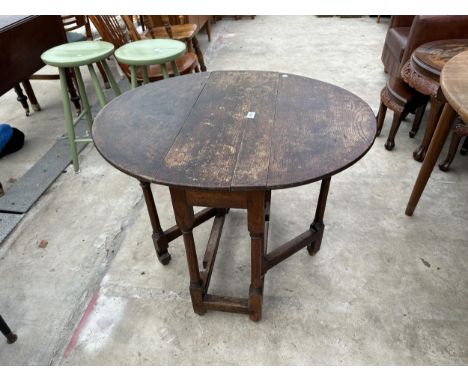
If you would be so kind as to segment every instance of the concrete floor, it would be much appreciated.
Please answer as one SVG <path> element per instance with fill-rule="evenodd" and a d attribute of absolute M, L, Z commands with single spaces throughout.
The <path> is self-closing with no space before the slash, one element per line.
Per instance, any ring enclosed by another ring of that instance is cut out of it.
<path fill-rule="evenodd" d="M 412 117 L 402 123 L 393 153 L 383 148 L 392 115 L 388 116 L 382 134 L 366 157 L 351 168 L 333 178 L 325 218 L 326 228 L 321 250 L 314 258 L 303 250 L 266 274 L 262 322 L 254 323 L 245 316 L 211 311 L 202 317 L 193 313 L 188 290 L 188 275 L 182 240 L 171 242 L 172 262 L 165 268 L 157 262 L 152 244 L 149 221 L 137 182 L 109 166 L 90 144 L 80 155 L 82 170 L 78 176 L 70 169 L 60 176 L 0 247 L 0 311 L 20 337 L 14 346 L 0 340 L 0 365 L 446 365 L 468 365 L 468 217 L 468 160 L 458 154 L 448 174 L 435 170 L 413 218 L 403 213 L 420 166 L 410 155 L 422 138 L 422 131 L 413 139 L 408 138 Z M 250 69 L 284 71 L 316 78 L 344 87 L 362 97 L 377 113 L 380 90 L 386 82 L 380 57 L 387 26 L 385 18 L 380 25 L 370 18 L 335 18 L 259 16 L 254 20 L 223 20 L 213 26 L 213 40 L 208 46 L 205 35 L 200 36 L 208 69 Z M 58 81 L 33 83 L 44 110 L 26 119 L 12 92 L 0 97 L 0 119 L 25 130 L 28 142 L 23 150 L 0 161 L 0 180 L 6 187 L 17 179 L 64 133 Z M 211 292 L 244 297 L 249 292 L 249 242 L 245 212 L 233 209 L 227 219 L 212 280 Z M 269 248 L 276 247 L 310 225 L 319 187 L 314 184 L 273 193 Z M 158 207 L 165 228 L 174 222 L 167 188 L 154 186 Z M 203 225 L 194 232 L 198 250 L 204 249 L 211 226 Z M 47 248 L 37 246 L 41 240 L 48 240 Z"/>

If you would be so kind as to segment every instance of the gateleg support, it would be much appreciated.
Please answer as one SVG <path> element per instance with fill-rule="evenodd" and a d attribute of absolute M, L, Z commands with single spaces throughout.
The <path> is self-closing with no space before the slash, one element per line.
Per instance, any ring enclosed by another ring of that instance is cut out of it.
<path fill-rule="evenodd" d="M 314 232 L 314 241 L 307 246 L 308 253 L 312 256 L 316 254 L 320 249 L 323 236 L 324 228 L 324 224 L 323 220 L 325 211 L 328 194 L 330 185 L 331 177 L 322 180 L 320 190 L 316 211 L 315 215 L 314 220 L 309 229 Z"/>

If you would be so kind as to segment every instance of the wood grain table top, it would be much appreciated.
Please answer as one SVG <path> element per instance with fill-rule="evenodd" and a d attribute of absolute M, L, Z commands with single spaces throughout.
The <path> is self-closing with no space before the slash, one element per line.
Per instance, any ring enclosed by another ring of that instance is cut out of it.
<path fill-rule="evenodd" d="M 107 161 L 120 170 L 141 180 L 165 185 L 210 190 L 246 190 L 287 188 L 316 181 L 338 173 L 359 160 L 372 147 L 376 132 L 375 116 L 368 104 L 352 93 L 333 85 L 301 76 L 273 72 L 251 71 L 221 71 L 186 75 L 146 85 L 125 93 L 108 104 L 96 117 L 93 128 L 93 138 L 97 149 Z"/>
<path fill-rule="evenodd" d="M 468 39 L 450 39 L 444 40 L 433 41 L 422 45 L 413 52 L 412 59 L 418 71 L 438 81 L 442 70 L 445 64 L 452 58 L 462 52 L 468 50 Z"/>
<path fill-rule="evenodd" d="M 445 97 L 452 107 L 461 117 L 465 123 L 468 123 L 468 51 L 459 54 L 450 60 L 444 67 L 441 74 L 441 87 Z"/>

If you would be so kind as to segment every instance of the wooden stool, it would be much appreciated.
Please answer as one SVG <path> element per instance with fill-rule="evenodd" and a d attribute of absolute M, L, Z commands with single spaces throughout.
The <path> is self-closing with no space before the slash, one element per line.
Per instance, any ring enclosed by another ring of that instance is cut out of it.
<path fill-rule="evenodd" d="M 58 67 L 59 72 L 64 111 L 71 156 L 75 172 L 79 173 L 79 165 L 76 142 L 92 142 L 90 135 L 93 122 L 93 118 L 90 107 L 80 69 L 81 66 L 87 65 L 101 107 L 105 106 L 107 102 L 104 94 L 96 74 L 93 64 L 100 62 L 105 71 L 111 86 L 116 95 L 120 95 L 121 92 L 106 62 L 106 58 L 110 56 L 114 51 L 114 47 L 111 43 L 100 41 L 84 41 L 64 44 L 49 49 L 41 55 L 41 59 L 47 64 L 53 66 Z M 71 67 L 74 71 L 82 102 L 82 111 L 74 122 L 69 101 L 67 91 L 67 84 L 65 70 Z M 76 138 L 74 127 L 86 114 L 88 125 L 88 135 L 84 137 Z"/>
<path fill-rule="evenodd" d="M 428 148 L 445 102 L 445 98 L 441 90 L 439 81 L 441 71 L 446 63 L 456 55 L 468 49 L 468 39 L 455 39 L 453 40 L 445 40 L 435 41 L 419 46 L 413 53 L 410 60 L 403 67 L 401 73 L 403 80 L 420 93 L 426 96 L 430 97 L 431 107 L 430 115 L 423 140 L 419 148 L 413 154 L 414 159 L 418 161 L 422 161 Z"/>
<path fill-rule="evenodd" d="M 137 88 L 138 82 L 149 83 L 148 65 L 160 65 L 164 80 L 170 77 L 167 69 L 166 64 L 170 62 L 174 76 L 180 76 L 175 60 L 184 54 L 186 50 L 185 44 L 179 41 L 167 39 L 149 39 L 136 41 L 126 44 L 119 48 L 115 52 L 115 56 L 118 61 L 129 66 L 131 74 L 131 84 L 132 88 Z"/>

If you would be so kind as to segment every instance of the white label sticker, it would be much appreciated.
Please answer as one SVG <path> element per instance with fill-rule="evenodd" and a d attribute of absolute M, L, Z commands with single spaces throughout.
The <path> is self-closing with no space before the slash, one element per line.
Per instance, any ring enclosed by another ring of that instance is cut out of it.
<path fill-rule="evenodd" d="M 252 119 L 254 118 L 256 113 L 254 112 L 248 112 L 246 116 L 246 118 Z"/>

